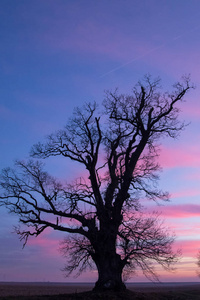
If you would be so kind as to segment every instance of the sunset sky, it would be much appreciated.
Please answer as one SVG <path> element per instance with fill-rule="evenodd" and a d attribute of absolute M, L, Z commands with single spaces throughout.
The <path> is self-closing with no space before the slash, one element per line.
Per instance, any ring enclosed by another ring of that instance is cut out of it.
<path fill-rule="evenodd" d="M 99 1 L 89 0 L 33 0 L 0 0 L 0 142 L 0 169 L 13 165 L 14 159 L 27 159 L 32 144 L 43 140 L 45 136 L 63 127 L 75 106 L 80 106 L 85 102 L 94 100 L 100 103 L 104 98 L 106 89 L 112 90 L 118 87 L 120 92 L 131 93 L 132 87 L 146 74 L 161 78 L 163 90 L 170 90 L 172 85 L 180 79 L 182 75 L 190 74 L 196 89 L 189 92 L 181 106 L 182 112 L 180 117 L 190 124 L 177 140 L 166 139 L 162 141 L 160 161 L 163 170 L 160 177 L 160 187 L 171 193 L 171 201 L 159 206 L 154 203 L 147 203 L 149 211 L 160 211 L 166 225 L 176 236 L 175 249 L 182 248 L 182 256 L 175 272 L 170 273 L 160 270 L 160 281 L 198 281 L 196 259 L 200 246 L 200 0 L 185 1 L 181 0 L 103 0 Z M 26 247 L 22 250 L 22 244 L 13 232 L 13 225 L 17 225 L 17 217 L 8 214 L 4 208 L 0 207 L 0 281 L 96 281 L 96 272 L 84 274 L 77 279 L 71 278 L 65 279 L 62 270 L 65 262 L 58 250 L 60 241 L 64 238 L 63 233 L 47 230 L 40 237 L 30 239 Z M 78 174 L 78 166 L 56 158 L 48 160 L 47 167 L 52 174 L 65 179 L 75 178 Z M 131 281 L 146 281 L 145 277 L 139 273 Z"/>

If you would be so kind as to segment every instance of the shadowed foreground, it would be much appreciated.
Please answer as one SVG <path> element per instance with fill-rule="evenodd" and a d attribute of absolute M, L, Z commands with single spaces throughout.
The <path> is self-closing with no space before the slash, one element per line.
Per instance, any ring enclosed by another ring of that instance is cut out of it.
<path fill-rule="evenodd" d="M 110 291 L 103 293 L 95 293 L 91 291 L 87 291 L 87 289 L 91 289 L 92 285 L 90 284 L 73 284 L 75 285 L 53 284 L 48 283 L 46 284 L 30 284 L 26 283 L 22 284 L 18 283 L 0 283 L 0 300 L 4 299 L 5 300 L 20 300 L 18 299 L 25 300 L 72 300 L 78 299 L 87 300 L 94 300 L 99 299 L 106 300 L 110 299 L 115 300 L 150 300 L 195 300 L 200 299 L 200 284 L 196 283 L 162 284 L 127 284 L 128 288 L 125 292 L 115 293 Z"/>

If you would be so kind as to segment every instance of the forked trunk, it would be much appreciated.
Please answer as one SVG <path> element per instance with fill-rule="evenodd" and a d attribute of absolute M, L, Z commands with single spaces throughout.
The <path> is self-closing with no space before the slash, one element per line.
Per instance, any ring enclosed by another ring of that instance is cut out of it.
<path fill-rule="evenodd" d="M 103 291 L 108 290 L 121 291 L 126 289 L 126 287 L 122 280 L 122 271 L 123 269 L 121 259 L 119 255 L 115 253 L 111 254 L 107 252 L 108 253 L 104 253 L 104 255 L 100 254 L 101 255 L 96 255 L 95 260 L 96 266 L 97 264 L 98 274 L 98 279 L 95 285 L 94 290 L 97 291 Z"/>

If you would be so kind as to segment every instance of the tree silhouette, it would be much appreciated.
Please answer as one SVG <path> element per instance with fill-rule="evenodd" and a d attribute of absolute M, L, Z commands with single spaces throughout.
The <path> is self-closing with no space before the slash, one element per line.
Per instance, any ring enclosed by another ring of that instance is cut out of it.
<path fill-rule="evenodd" d="M 29 236 L 38 236 L 48 227 L 73 235 L 68 235 L 61 247 L 63 253 L 68 259 L 68 263 L 65 269 L 69 274 L 77 268 L 80 273 L 87 268 L 97 267 L 98 273 L 98 279 L 94 289 L 125 289 L 122 279 L 122 271 L 127 278 L 139 266 L 147 276 L 157 278 L 153 265 L 155 261 L 168 269 L 177 258 L 177 254 L 172 251 L 173 238 L 167 232 L 156 215 L 149 216 L 142 211 L 142 199 L 147 198 L 155 201 L 168 199 L 168 194 L 158 189 L 157 184 L 160 167 L 157 161 L 159 147 L 158 142 L 164 136 L 175 138 L 184 127 L 186 123 L 178 121 L 179 111 L 178 104 L 192 87 L 188 78 L 174 85 L 172 93 L 162 93 L 160 86 L 160 79 L 152 80 L 151 76 L 146 76 L 143 81 L 138 83 L 134 88 L 132 95 L 119 94 L 118 91 L 106 93 L 106 97 L 100 110 L 96 103 L 85 104 L 83 108 L 76 108 L 73 116 L 63 129 L 49 136 L 46 142 L 34 145 L 30 153 L 33 158 L 45 158 L 53 156 L 62 156 L 83 165 L 89 173 L 87 177 L 78 179 L 73 183 L 63 185 L 43 170 L 43 163 L 34 159 L 27 161 L 17 161 L 15 169 L 4 169 L 1 176 L 1 191 L 0 204 L 6 206 L 10 212 L 19 215 L 19 223 L 23 226 L 15 228 L 25 245 Z"/>

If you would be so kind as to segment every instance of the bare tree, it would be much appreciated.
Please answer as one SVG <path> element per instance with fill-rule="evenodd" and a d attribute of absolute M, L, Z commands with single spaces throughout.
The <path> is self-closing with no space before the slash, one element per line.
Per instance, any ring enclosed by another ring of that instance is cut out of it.
<path fill-rule="evenodd" d="M 141 199 L 147 198 L 155 201 L 168 199 L 168 194 L 161 191 L 157 188 L 158 174 L 160 167 L 157 162 L 158 152 L 158 141 L 165 136 L 175 138 L 186 125 L 178 120 L 179 112 L 178 104 L 192 87 L 188 78 L 184 78 L 183 82 L 175 84 L 171 93 L 162 93 L 159 79 L 152 80 L 150 76 L 146 76 L 143 82 L 139 82 L 134 88 L 132 95 L 119 94 L 117 90 L 113 92 L 107 92 L 103 105 L 103 111 L 99 111 L 96 103 L 87 103 L 82 109 L 77 108 L 65 128 L 48 137 L 46 143 L 39 143 L 33 146 L 31 156 L 35 158 L 46 158 L 52 156 L 62 156 L 77 162 L 85 167 L 88 172 L 88 178 L 81 178 L 70 184 L 63 185 L 44 171 L 42 163 L 34 160 L 17 162 L 15 169 L 3 169 L 0 185 L 2 190 L 0 203 L 8 208 L 11 213 L 18 214 L 21 227 L 15 228 L 25 245 L 29 236 L 38 236 L 48 227 L 71 234 L 63 243 L 62 252 L 70 259 L 65 269 L 70 273 L 77 268 L 80 272 L 88 268 L 96 267 L 98 271 L 98 280 L 95 285 L 95 289 L 125 289 L 122 279 L 122 271 L 127 277 L 139 266 L 147 276 L 156 277 L 153 266 L 153 261 L 168 269 L 177 258 L 176 254 L 172 250 L 173 239 L 160 223 L 157 216 L 146 216 L 142 211 Z"/>

